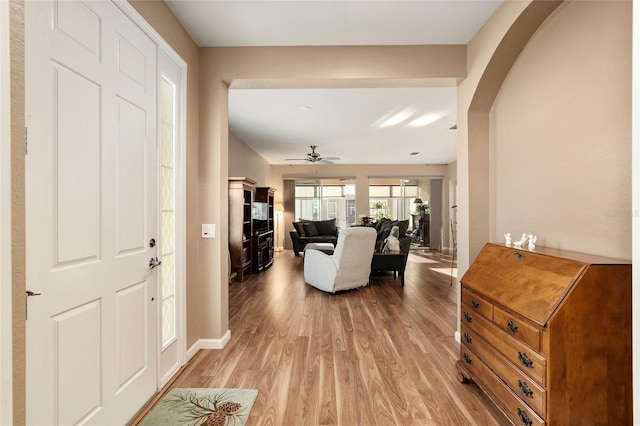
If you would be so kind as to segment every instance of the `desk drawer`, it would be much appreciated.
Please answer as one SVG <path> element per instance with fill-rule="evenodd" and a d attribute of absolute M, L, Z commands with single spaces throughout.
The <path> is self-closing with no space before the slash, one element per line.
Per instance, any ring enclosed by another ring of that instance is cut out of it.
<path fill-rule="evenodd" d="M 499 327 L 513 337 L 525 343 L 538 352 L 540 349 L 540 330 L 536 327 L 522 320 L 516 318 L 510 314 L 495 306 L 494 311 L 493 322 Z"/>
<path fill-rule="evenodd" d="M 465 338 L 464 343 L 472 351 L 504 381 L 511 389 L 518 396 L 543 418 L 546 418 L 546 405 L 547 399 L 546 390 L 513 365 L 504 357 L 473 331 L 463 325 L 461 330 Z"/>
<path fill-rule="evenodd" d="M 492 399 L 499 404 L 515 425 L 532 426 L 541 426 L 546 425 L 545 421 L 537 415 L 534 411 L 509 389 L 505 383 L 477 356 L 464 343 L 461 347 L 461 361 L 465 367 L 470 373 L 473 380 L 486 392 L 491 395 Z"/>
<path fill-rule="evenodd" d="M 493 305 L 489 302 L 482 298 L 482 297 L 463 288 L 462 293 L 462 302 L 471 307 L 471 310 L 478 313 L 491 321 L 493 318 Z"/>
<path fill-rule="evenodd" d="M 477 315 L 474 315 L 470 324 L 463 318 L 461 323 L 463 327 L 468 327 L 468 331 L 469 337 L 473 337 L 472 330 L 485 340 L 485 341 L 525 374 L 533 379 L 542 386 L 546 386 L 546 359 L 542 356 L 520 341 L 515 339 L 492 323 Z M 461 329 L 461 339 L 462 343 L 466 343 L 467 337 Z M 462 305 L 462 312 L 469 311 L 469 307 Z"/>

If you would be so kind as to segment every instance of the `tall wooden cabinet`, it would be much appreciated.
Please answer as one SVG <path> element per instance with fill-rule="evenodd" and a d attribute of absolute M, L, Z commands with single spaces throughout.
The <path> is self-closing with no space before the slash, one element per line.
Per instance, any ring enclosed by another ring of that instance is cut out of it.
<path fill-rule="evenodd" d="M 274 256 L 274 197 L 275 189 L 268 187 L 257 187 L 255 193 L 255 202 L 266 204 L 266 217 L 258 230 L 254 225 L 253 248 L 253 253 L 252 257 L 253 271 L 257 273 L 267 268 L 273 264 Z"/>
<path fill-rule="evenodd" d="M 458 366 L 460 380 L 473 379 L 513 424 L 520 425 L 632 425 L 631 336 L 631 265 L 624 261 L 539 247 L 533 252 L 487 243 L 462 279 L 461 308 L 461 345 Z"/>
<path fill-rule="evenodd" d="M 256 182 L 250 179 L 243 177 L 231 177 L 229 180 L 229 247 L 231 262 L 231 270 L 237 273 L 239 282 L 243 282 L 245 272 L 250 273 L 252 260 L 252 239 L 253 235 L 252 206 L 254 195 Z"/>

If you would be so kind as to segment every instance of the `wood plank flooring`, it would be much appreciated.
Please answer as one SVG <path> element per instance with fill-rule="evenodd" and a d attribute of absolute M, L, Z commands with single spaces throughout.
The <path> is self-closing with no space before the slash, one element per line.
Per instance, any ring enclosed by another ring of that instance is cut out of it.
<path fill-rule="evenodd" d="M 249 419 L 249 425 L 497 425 L 508 424 L 474 384 L 462 384 L 457 381 L 455 368 L 459 347 L 454 338 L 456 318 L 456 289 L 450 283 L 451 256 L 447 253 L 412 251 L 407 266 L 404 289 L 391 272 L 374 276 L 369 287 L 333 295 L 324 293 L 303 282 L 303 257 L 294 257 L 291 251 L 276 253 L 274 265 L 262 274 L 245 276 L 245 283 L 234 282 L 229 289 L 229 309 L 231 340 L 223 350 L 200 351 L 170 387 L 257 388 L 259 393 Z"/>

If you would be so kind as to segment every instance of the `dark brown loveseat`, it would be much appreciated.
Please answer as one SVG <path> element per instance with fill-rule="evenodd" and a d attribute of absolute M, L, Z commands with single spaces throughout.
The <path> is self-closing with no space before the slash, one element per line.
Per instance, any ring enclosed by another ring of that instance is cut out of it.
<path fill-rule="evenodd" d="M 335 219 L 328 219 L 330 220 L 316 221 L 307 221 L 293 222 L 294 230 L 289 231 L 293 246 L 294 254 L 298 257 L 300 252 L 304 250 L 305 246 L 310 243 L 330 243 L 335 246 L 337 242 L 338 230 Z"/>

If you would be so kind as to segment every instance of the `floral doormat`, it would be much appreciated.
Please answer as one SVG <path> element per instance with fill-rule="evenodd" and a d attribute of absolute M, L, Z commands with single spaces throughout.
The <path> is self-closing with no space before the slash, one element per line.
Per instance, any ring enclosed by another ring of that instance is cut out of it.
<path fill-rule="evenodd" d="M 244 426 L 248 418 L 249 413 L 256 399 L 258 391 L 254 389 L 226 389 L 204 388 L 176 388 L 169 391 L 143 419 L 139 424 L 140 426 L 179 425 L 197 426 L 201 425 L 210 426 Z"/>

